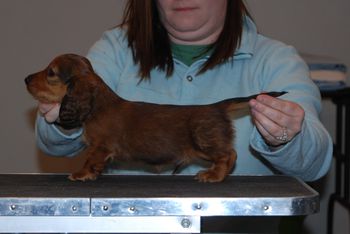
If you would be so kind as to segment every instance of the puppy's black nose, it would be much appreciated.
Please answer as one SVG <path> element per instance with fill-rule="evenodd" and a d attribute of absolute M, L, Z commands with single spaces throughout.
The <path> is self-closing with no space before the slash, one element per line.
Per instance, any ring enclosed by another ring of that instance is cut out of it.
<path fill-rule="evenodd" d="M 26 77 L 25 80 L 25 84 L 28 85 L 33 78 L 33 77 L 34 76 L 30 75 Z"/>

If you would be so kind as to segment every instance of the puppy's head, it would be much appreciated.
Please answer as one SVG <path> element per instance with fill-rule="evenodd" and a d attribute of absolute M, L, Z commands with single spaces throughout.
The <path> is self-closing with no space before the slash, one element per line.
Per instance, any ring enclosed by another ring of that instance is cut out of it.
<path fill-rule="evenodd" d="M 62 127 L 69 129 L 72 128 L 79 127 L 89 114 L 93 103 L 94 90 L 96 85 L 94 77 L 96 76 L 90 63 L 87 59 L 81 56 L 73 54 L 65 54 L 57 57 L 43 70 L 28 76 L 25 80 L 27 89 L 32 96 L 39 101 L 45 103 L 61 103 L 61 105 L 59 117 Z"/>
<path fill-rule="evenodd" d="M 29 75 L 25 80 L 26 85 L 29 92 L 34 98 L 41 102 L 48 103 L 54 103 L 58 102 L 61 103 L 64 96 L 66 95 L 68 86 L 74 83 L 73 79 L 77 79 L 82 77 L 86 77 L 89 73 L 93 72 L 91 65 L 87 59 L 83 57 L 77 55 L 71 54 L 65 54 L 57 57 L 43 70 L 39 72 Z"/>

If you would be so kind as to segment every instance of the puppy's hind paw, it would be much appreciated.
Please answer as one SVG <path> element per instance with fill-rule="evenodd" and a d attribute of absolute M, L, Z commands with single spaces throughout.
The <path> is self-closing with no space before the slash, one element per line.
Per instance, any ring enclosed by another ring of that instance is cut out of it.
<path fill-rule="evenodd" d="M 80 181 L 95 180 L 97 179 L 97 175 L 92 173 L 80 172 L 75 172 L 77 173 L 72 173 L 68 178 L 69 180 L 74 181 Z"/>
<path fill-rule="evenodd" d="M 200 182 L 210 182 L 208 183 L 220 182 L 224 180 L 225 179 L 225 175 L 221 175 L 221 173 L 217 173 L 216 171 L 212 170 L 203 170 L 205 171 L 200 171 L 194 178 Z"/>

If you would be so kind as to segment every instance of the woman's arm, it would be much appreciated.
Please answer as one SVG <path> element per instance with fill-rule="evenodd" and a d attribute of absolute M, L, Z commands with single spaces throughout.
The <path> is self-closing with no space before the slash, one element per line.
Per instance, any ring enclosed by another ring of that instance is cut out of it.
<path fill-rule="evenodd" d="M 309 72 L 307 66 L 292 47 L 278 45 L 271 48 L 266 52 L 264 62 L 264 67 L 261 71 L 262 86 L 262 90 L 279 90 L 289 92 L 278 100 L 274 98 L 264 96 L 260 96 L 257 100 L 251 102 L 253 120 L 256 126 L 251 138 L 251 146 L 270 162 L 275 168 L 285 174 L 297 176 L 304 180 L 309 181 L 315 180 L 326 174 L 330 166 L 332 156 L 333 144 L 330 136 L 322 124 L 319 119 L 319 113 L 321 109 L 321 103 L 319 90 L 309 77 Z M 286 129 L 288 138 L 286 143 L 276 139 L 277 136 L 282 136 L 284 126 Z"/>

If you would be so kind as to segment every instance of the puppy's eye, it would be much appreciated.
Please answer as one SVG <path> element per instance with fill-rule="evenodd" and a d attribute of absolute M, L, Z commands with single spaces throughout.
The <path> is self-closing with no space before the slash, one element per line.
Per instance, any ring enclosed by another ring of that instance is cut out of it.
<path fill-rule="evenodd" d="M 55 76 L 55 73 L 52 68 L 49 68 L 47 74 L 48 77 L 52 77 Z"/>
<path fill-rule="evenodd" d="M 55 69 L 49 68 L 48 67 L 47 74 L 47 82 L 51 85 L 55 85 L 60 83 L 60 79 L 59 78 L 54 70 Z"/>

